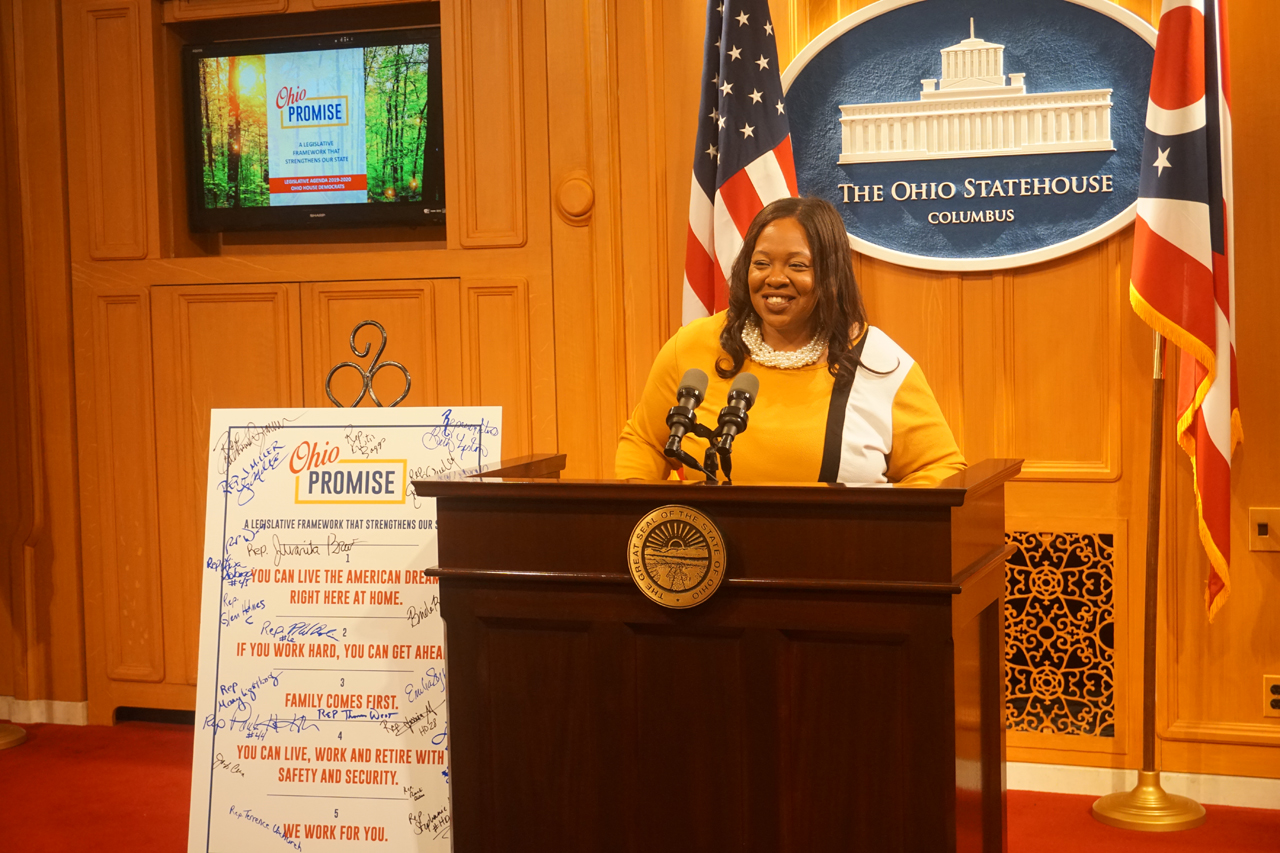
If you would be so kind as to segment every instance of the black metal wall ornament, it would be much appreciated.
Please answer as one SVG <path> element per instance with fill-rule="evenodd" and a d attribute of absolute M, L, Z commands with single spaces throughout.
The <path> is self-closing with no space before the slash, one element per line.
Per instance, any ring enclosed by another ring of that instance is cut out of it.
<path fill-rule="evenodd" d="M 1006 562 L 1006 585 L 1003 609 L 1005 625 L 1005 716 L 1007 730 L 1063 735 L 1114 737 L 1116 720 L 1115 591 L 1115 546 L 1113 533 L 1016 531 L 1006 533 L 1006 541 L 1017 549 Z"/>
<path fill-rule="evenodd" d="M 366 320 L 359 323 L 354 327 L 350 337 L 350 347 L 356 358 L 363 359 L 368 357 L 372 346 L 371 342 L 366 344 L 363 350 L 357 349 L 356 340 L 357 333 L 366 326 L 374 326 L 381 335 L 381 342 L 370 363 L 367 371 L 354 361 L 344 361 L 333 366 L 326 377 L 325 390 L 330 401 L 337 407 L 344 407 L 335 397 L 331 388 L 331 381 L 335 373 L 345 367 L 354 368 L 362 375 L 362 390 L 350 407 L 357 407 L 368 393 L 376 406 L 383 406 L 373 388 L 373 379 L 379 371 L 386 367 L 398 368 L 403 374 L 405 379 L 405 390 L 389 405 L 394 408 L 407 397 L 411 386 L 411 377 L 404 365 L 394 361 L 378 362 L 386 346 L 388 337 L 383 325 L 373 320 Z"/>

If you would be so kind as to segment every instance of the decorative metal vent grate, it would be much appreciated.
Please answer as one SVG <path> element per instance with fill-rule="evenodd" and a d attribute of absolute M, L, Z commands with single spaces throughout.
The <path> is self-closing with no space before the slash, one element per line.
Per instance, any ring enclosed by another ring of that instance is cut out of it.
<path fill-rule="evenodd" d="M 1114 737 L 1114 612 L 1113 535 L 1014 531 L 1005 536 L 1017 549 L 1007 562 L 1005 603 L 1006 725 L 1012 731 Z"/>

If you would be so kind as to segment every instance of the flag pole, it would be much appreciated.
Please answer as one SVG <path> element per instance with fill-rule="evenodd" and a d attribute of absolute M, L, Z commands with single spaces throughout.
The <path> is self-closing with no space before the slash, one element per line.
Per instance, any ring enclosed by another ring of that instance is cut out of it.
<path fill-rule="evenodd" d="M 1200 826 L 1206 819 L 1205 809 L 1192 799 L 1166 793 L 1160 783 L 1160 772 L 1156 767 L 1155 749 L 1156 733 L 1156 654 L 1159 572 L 1159 543 L 1163 442 L 1164 361 L 1165 339 L 1155 331 L 1150 440 L 1144 613 L 1143 716 L 1143 760 L 1136 787 L 1130 791 L 1112 793 L 1096 800 L 1091 809 L 1096 820 L 1112 826 L 1143 831 L 1176 831 Z"/>

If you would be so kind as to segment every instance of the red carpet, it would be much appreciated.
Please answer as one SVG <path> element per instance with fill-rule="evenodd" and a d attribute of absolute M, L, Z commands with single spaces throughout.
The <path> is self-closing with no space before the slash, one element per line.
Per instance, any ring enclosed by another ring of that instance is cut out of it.
<path fill-rule="evenodd" d="M 174 724 L 131 722 L 109 728 L 27 724 L 28 743 L 0 753 L 0 851 L 7 853 L 68 853 L 87 850 L 101 853 L 180 853 L 184 850 L 188 818 L 192 727 Z M 1009 796 L 1009 853 L 1066 853 L 1172 851 L 1280 851 L 1280 811 L 1207 806 L 1209 820 L 1201 828 L 1179 833 L 1151 834 L 1112 829 L 1093 820 L 1089 813 L 1093 797 L 1010 791 Z"/>
<path fill-rule="evenodd" d="M 1208 805 L 1206 823 L 1194 829 L 1170 833 L 1146 833 L 1113 828 L 1095 821 L 1089 812 L 1096 797 L 1020 791 L 1010 791 L 1008 797 L 1009 853 L 1093 853 L 1103 851 L 1121 851 L 1125 853 L 1188 853 L 1192 851 L 1244 853 L 1255 851 L 1280 852 L 1280 810 L 1250 809 Z"/>
<path fill-rule="evenodd" d="M 109 727 L 23 724 L 29 736 L 25 744 L 0 752 L 0 849 L 9 853 L 68 853 L 93 850 L 97 853 L 121 853 L 125 851 L 179 853 L 185 851 L 189 807 L 193 727 L 185 725 L 135 722 Z"/>

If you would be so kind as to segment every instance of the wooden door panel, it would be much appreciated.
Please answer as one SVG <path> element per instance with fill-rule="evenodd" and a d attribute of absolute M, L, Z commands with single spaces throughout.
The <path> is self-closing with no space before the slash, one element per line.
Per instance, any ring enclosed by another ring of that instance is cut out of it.
<path fill-rule="evenodd" d="M 90 423 L 80 425 L 90 449 L 84 456 L 96 462 L 91 479 L 86 479 L 85 523 L 98 547 L 85 549 L 86 607 L 97 611 L 88 621 L 101 625 L 106 677 L 122 681 L 160 682 L 166 674 L 157 519 L 157 434 L 153 428 L 152 394 L 147 379 L 151 374 L 152 350 L 147 328 L 150 307 L 146 293 L 95 293 L 87 295 L 94 355 L 85 377 L 93 390 Z"/>
<path fill-rule="evenodd" d="M 356 350 L 368 353 L 365 358 L 358 357 L 351 347 L 352 330 L 363 320 L 374 320 L 384 327 L 388 339 L 378 363 L 393 361 L 403 365 L 411 377 L 409 392 L 401 406 L 453 405 L 462 403 L 460 365 L 455 358 L 444 360 L 458 375 L 442 383 L 439 372 L 435 289 L 439 283 L 428 280 L 306 283 L 302 284 L 305 367 L 306 406 L 333 406 L 325 392 L 325 380 L 334 365 L 345 362 L 357 363 L 363 371 L 371 369 L 383 338 L 373 326 L 361 329 L 356 341 Z M 350 406 L 359 396 L 364 382 L 359 372 L 347 366 L 333 373 L 331 390 L 341 406 Z M 382 405 L 390 406 L 405 389 L 402 372 L 390 366 L 377 373 L 372 387 Z M 439 389 L 443 386 L 456 393 L 443 400 Z M 360 405 L 375 405 L 368 394 Z M 461 317 L 455 314 L 451 319 L 456 329 Z"/>
<path fill-rule="evenodd" d="M 198 642 L 208 462 L 217 442 L 209 436 L 210 409 L 301 406 L 303 401 L 298 296 L 297 284 L 266 285 L 154 287 L 153 333 L 156 352 L 157 427 L 160 467 L 162 573 L 165 579 L 165 620 L 170 629 L 167 650 L 173 662 L 171 680 L 195 685 Z M 239 454 L 243 458 L 255 453 L 255 443 Z"/>

